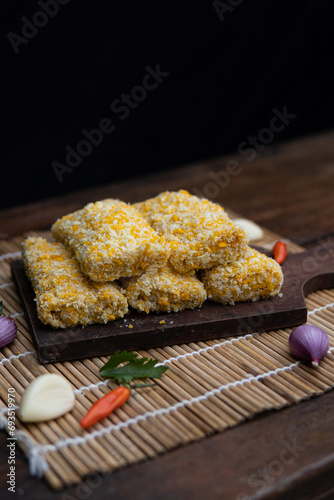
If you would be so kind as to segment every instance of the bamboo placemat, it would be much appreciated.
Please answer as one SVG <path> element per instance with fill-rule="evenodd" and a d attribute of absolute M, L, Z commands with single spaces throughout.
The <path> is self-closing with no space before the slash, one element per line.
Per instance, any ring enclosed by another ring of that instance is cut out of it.
<path fill-rule="evenodd" d="M 4 314 L 12 314 L 17 322 L 18 334 L 14 342 L 0 350 L 0 368 L 1 390 L 0 423 L 8 431 L 6 418 L 9 388 L 14 388 L 17 406 L 27 385 L 40 374 L 57 373 L 67 378 L 75 389 L 76 401 L 74 409 L 63 417 L 46 423 L 24 425 L 16 418 L 16 441 L 28 456 L 31 474 L 44 477 L 53 488 L 59 489 L 81 481 L 86 475 L 96 472 L 106 472 L 156 456 L 179 446 L 237 425 L 265 410 L 280 409 L 330 390 L 334 385 L 334 290 L 324 290 L 313 293 L 306 299 L 309 312 L 308 322 L 325 330 L 330 337 L 330 351 L 317 369 L 298 362 L 290 355 L 288 345 L 289 329 L 250 334 L 233 338 L 179 345 L 139 352 L 143 356 L 153 357 L 170 368 L 154 386 L 133 390 L 129 401 L 108 418 L 88 431 L 80 429 L 79 420 L 95 400 L 107 392 L 114 386 L 99 377 L 98 371 L 109 357 L 96 357 L 79 361 L 40 365 L 34 354 L 34 349 L 19 299 L 11 277 L 10 260 L 20 257 L 20 247 L 23 236 L 12 240 L 0 242 L 0 298 L 4 303 Z M 256 243 L 269 248 L 278 236 L 265 230 L 264 238 Z M 287 242 L 289 252 L 301 252 L 301 248 L 291 242 Z"/>

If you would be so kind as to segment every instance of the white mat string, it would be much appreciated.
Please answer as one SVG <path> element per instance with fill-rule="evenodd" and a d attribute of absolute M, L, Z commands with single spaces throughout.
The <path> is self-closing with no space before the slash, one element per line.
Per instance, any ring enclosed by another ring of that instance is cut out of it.
<path fill-rule="evenodd" d="M 14 252 L 3 254 L 0 257 L 0 261 L 12 258 L 16 258 L 21 257 L 22 253 L 21 251 L 16 251 L 18 252 Z"/>

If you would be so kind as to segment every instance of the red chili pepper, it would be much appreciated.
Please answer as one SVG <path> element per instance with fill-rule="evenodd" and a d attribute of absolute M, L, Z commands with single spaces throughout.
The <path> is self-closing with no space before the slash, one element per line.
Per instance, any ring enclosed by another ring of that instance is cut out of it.
<path fill-rule="evenodd" d="M 81 421 L 80 424 L 83 428 L 87 428 L 93 425 L 102 419 L 108 416 L 117 408 L 121 406 L 129 399 L 130 395 L 130 389 L 124 386 L 120 386 L 110 392 L 93 404 L 93 405 Z"/>
<path fill-rule="evenodd" d="M 272 254 L 273 252 L 273 258 L 280 264 L 282 264 L 285 260 L 287 256 L 287 251 L 286 244 L 282 241 L 277 241 L 274 246 L 273 249 Z"/>

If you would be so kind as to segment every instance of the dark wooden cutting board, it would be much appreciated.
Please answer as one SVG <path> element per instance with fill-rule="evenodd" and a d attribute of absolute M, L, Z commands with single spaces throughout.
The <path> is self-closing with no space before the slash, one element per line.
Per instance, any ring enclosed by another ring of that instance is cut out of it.
<path fill-rule="evenodd" d="M 281 291 L 283 295 L 256 302 L 240 302 L 233 306 L 207 302 L 200 309 L 188 310 L 176 313 L 142 314 L 133 311 L 125 318 L 103 325 L 99 324 L 65 329 L 55 329 L 40 322 L 37 316 L 34 291 L 25 275 L 22 260 L 12 261 L 12 274 L 20 294 L 39 361 L 45 363 L 77 359 L 100 355 L 106 355 L 119 350 L 137 350 L 225 337 L 298 325 L 306 322 L 307 312 L 304 296 L 318 289 L 334 287 L 334 244 L 325 243 L 309 251 L 289 255 L 283 265 L 284 283 Z M 133 329 L 126 326 L 132 325 Z"/>

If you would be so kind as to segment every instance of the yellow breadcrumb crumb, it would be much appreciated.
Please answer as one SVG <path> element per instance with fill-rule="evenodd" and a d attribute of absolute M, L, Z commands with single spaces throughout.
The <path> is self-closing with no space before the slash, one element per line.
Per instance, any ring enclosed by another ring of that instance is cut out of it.
<path fill-rule="evenodd" d="M 63 328 L 94 323 L 106 323 L 122 316 L 128 312 L 127 301 L 117 285 L 113 283 L 98 283 L 94 282 L 81 273 L 79 265 L 62 243 L 57 242 L 51 243 L 40 237 L 28 237 L 23 244 L 23 259 L 26 273 L 33 286 L 36 295 L 37 313 L 42 322 L 57 328 Z"/>
<path fill-rule="evenodd" d="M 207 270 L 200 272 L 200 278 L 203 282 L 208 295 L 208 299 L 225 304 L 233 304 L 237 301 L 255 301 L 273 296 L 279 293 L 281 287 L 283 282 L 283 275 L 281 267 L 274 259 L 270 258 L 254 249 L 247 247 L 245 255 L 237 261 L 231 263 L 227 266 L 218 266 L 212 269 Z"/>
<path fill-rule="evenodd" d="M 190 308 L 201 307 L 206 298 L 206 293 L 203 285 L 196 277 L 194 273 L 190 273 L 186 275 L 180 274 L 168 266 L 157 271 L 150 269 L 140 276 L 122 280 L 122 284 L 125 289 L 125 294 L 128 300 L 130 306 L 140 312 L 175 312 Z"/>
<path fill-rule="evenodd" d="M 238 259 L 244 253 L 247 241 L 245 232 L 231 221 L 222 207 L 205 199 L 201 199 L 183 190 L 176 192 L 164 192 L 155 197 L 133 205 L 142 214 L 155 231 L 164 237 L 170 244 L 171 249 L 168 263 L 179 272 L 184 273 L 197 269 L 206 269 L 220 264 L 225 265 L 234 260 Z"/>
<path fill-rule="evenodd" d="M 127 277 L 139 275 L 149 267 L 162 267 L 167 261 L 169 250 L 164 239 L 155 232 L 135 208 L 119 200 L 111 199 L 90 203 L 82 209 L 58 219 L 52 227 L 53 236 L 71 249 L 79 263 L 82 271 L 95 281 L 112 281 L 121 277 Z"/>

